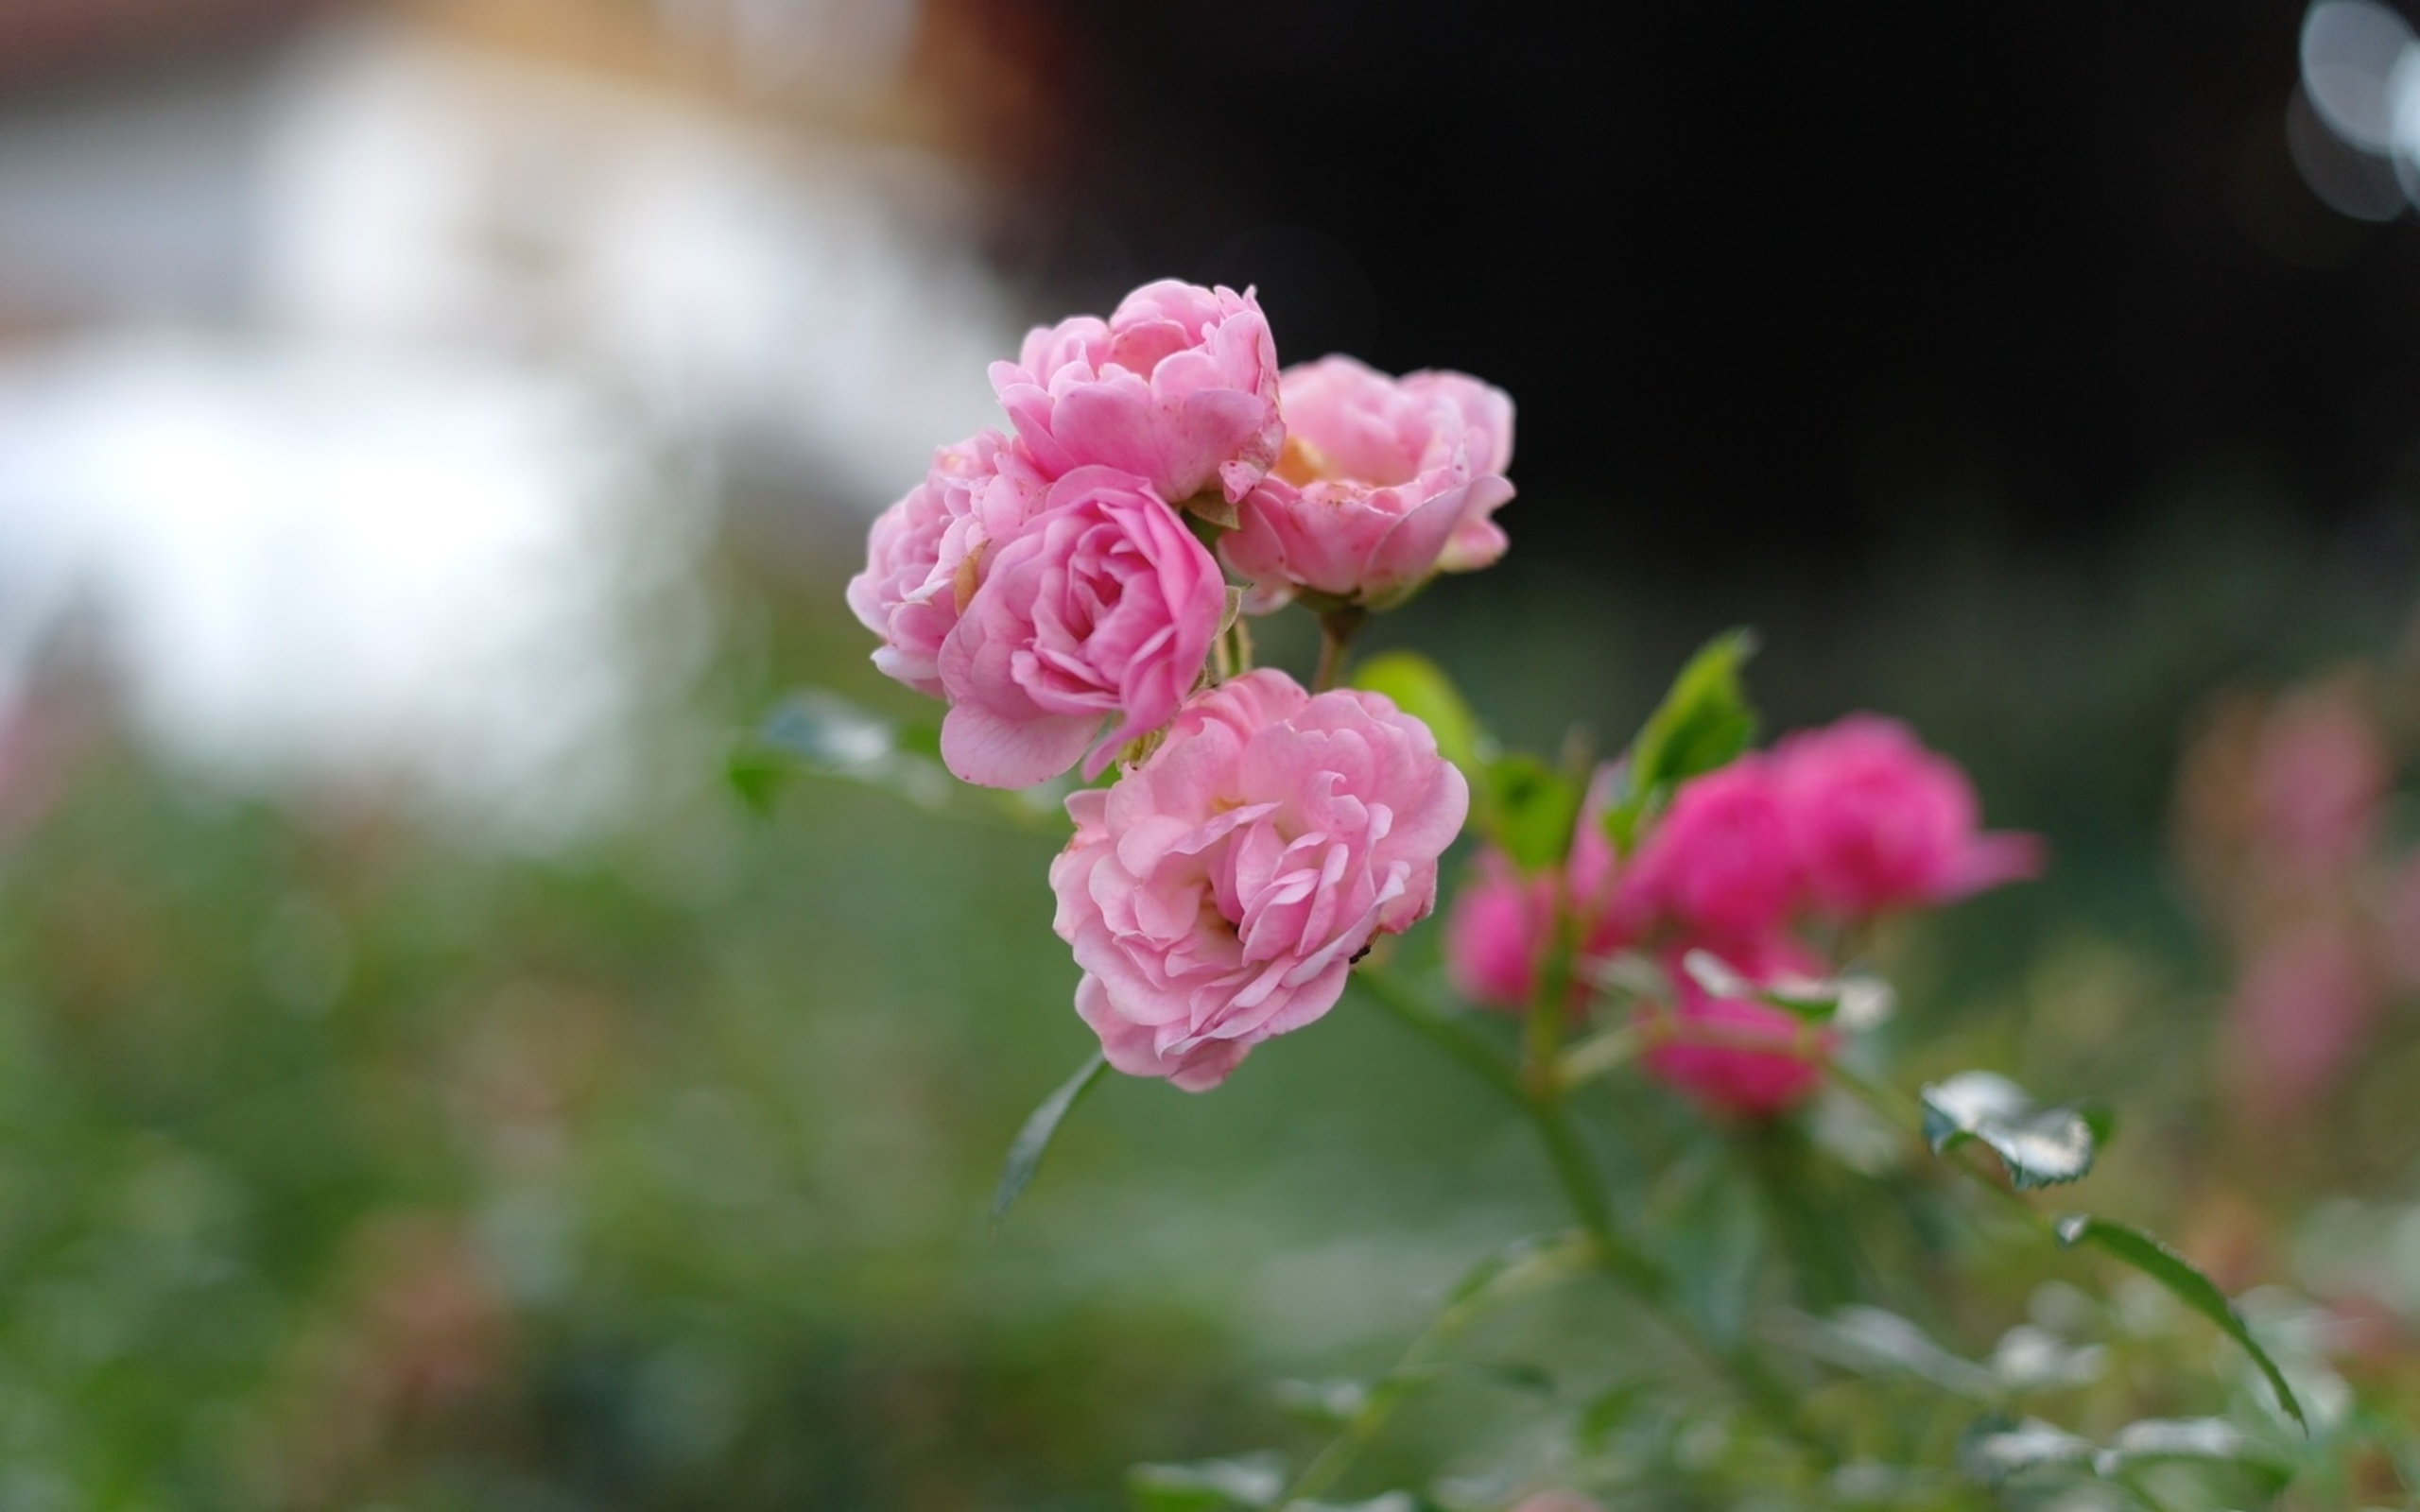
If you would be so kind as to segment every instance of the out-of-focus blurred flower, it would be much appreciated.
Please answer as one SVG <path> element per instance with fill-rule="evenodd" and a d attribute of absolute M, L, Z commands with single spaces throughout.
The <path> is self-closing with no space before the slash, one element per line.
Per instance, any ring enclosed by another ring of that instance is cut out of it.
<path fill-rule="evenodd" d="M 1756 942 L 1773 934 L 1799 897 L 1800 882 L 1789 836 L 1775 788 L 1772 759 L 1752 753 L 1684 784 L 1617 885 L 1620 913 L 1644 929 L 1660 920 L 1729 942 Z"/>
<path fill-rule="evenodd" d="M 1535 967 L 1551 943 L 1558 880 L 1564 889 L 1563 903 L 1576 921 L 1580 966 L 1574 985 L 1575 1001 L 1585 1000 L 1587 968 L 1629 943 L 1631 934 L 1615 903 L 1616 856 L 1601 823 L 1616 769 L 1610 763 L 1599 767 L 1579 816 L 1571 849 L 1560 880 L 1552 874 L 1525 876 L 1511 859 L 1492 846 L 1483 850 L 1449 911 L 1443 942 L 1446 970 L 1458 991 L 1479 1005 L 1509 1009 L 1524 1008 L 1534 987 Z"/>
<path fill-rule="evenodd" d="M 1513 1508 L 1512 1512 L 1603 1512 L 1596 1501 L 1578 1492 L 1564 1489 L 1556 1489 L 1538 1493 L 1525 1499 Z"/>
<path fill-rule="evenodd" d="M 2035 875 L 2043 863 L 2041 842 L 2029 834 L 1978 833 L 1978 805 L 1971 783 L 1958 765 L 1927 749 L 1900 722 L 1873 714 L 1853 714 L 1827 728 L 1790 735 L 1772 753 L 1773 786 L 1798 873 L 1813 904 L 1835 917 L 1857 919 L 1893 909 L 1943 903 L 1999 884 Z"/>
<path fill-rule="evenodd" d="M 1224 582 L 1211 555 L 1141 477 L 1086 466 L 1053 483 L 1027 531 L 1000 548 L 937 656 L 938 675 L 953 705 L 942 729 L 942 753 L 951 771 L 968 782 L 1019 788 L 1059 776 L 1094 746 L 1085 766 L 1087 778 L 1103 771 L 1120 745 L 1166 725 L 1200 674 L 1219 627 L 1226 601 Z M 1106 718 L 1115 727 L 1095 746 Z"/>
<path fill-rule="evenodd" d="M 1240 500 L 1276 461 L 1286 430 L 1280 417 L 1277 358 L 1269 325 L 1253 295 L 1166 280 L 1144 285 L 1127 296 L 1107 321 L 1082 316 L 1030 332 L 1018 360 L 993 365 L 993 386 L 1025 443 L 1046 474 L 1056 477 L 1086 465 L 1105 465 L 1141 475 L 1163 499 L 1178 505 L 1215 486 L 1229 504 Z"/>
<path fill-rule="evenodd" d="M 2268 858 L 2306 876 L 2325 875 L 2354 865 L 2367 853 L 2377 836 L 2379 807 L 2390 781 L 2390 763 L 2356 684 L 2338 682 L 2303 690 L 2281 701 L 2269 715 L 2259 736 L 2252 777 L 2256 840 Z"/>
<path fill-rule="evenodd" d="M 985 431 L 968 440 L 937 450 L 928 477 L 877 518 L 870 531 L 868 565 L 847 585 L 847 602 L 861 623 L 885 640 L 873 660 L 886 675 L 936 697 L 944 694 L 937 664 L 940 648 L 981 581 L 986 549 L 1013 536 L 1029 519 L 1047 487 L 1028 459 L 999 433 Z"/>
<path fill-rule="evenodd" d="M 1280 386 L 1286 423 L 1285 448 L 1271 472 L 1241 504 L 1239 527 L 1220 541 L 1227 563 L 1256 585 L 1256 604 L 1274 604 L 1298 588 L 1378 608 L 1398 601 L 1440 571 L 1466 571 L 1492 565 L 1506 550 L 1507 539 L 1490 516 L 1514 494 L 1504 474 L 1512 455 L 1513 408 L 1509 396 L 1486 384 L 1452 371 L 1418 372 L 1395 380 L 1341 355 L 1287 369 Z"/>
<path fill-rule="evenodd" d="M 1820 1079 L 1822 1062 L 1838 1041 L 1836 1030 L 1811 1027 L 1785 1009 L 1751 999 L 1714 996 L 1684 964 L 1694 945 L 1685 945 L 1668 952 L 1664 964 L 1675 986 L 1674 1040 L 1655 1046 L 1642 1058 L 1649 1071 L 1717 1111 L 1761 1117 L 1781 1112 L 1806 1095 Z M 1787 936 L 1775 935 L 1753 943 L 1725 943 L 1718 953 L 1724 964 L 1752 983 L 1766 985 L 1785 977 L 1820 977 L 1825 971 L 1820 959 Z M 1746 1043 L 1708 1043 L 1707 1039 L 1735 1038 Z"/>
<path fill-rule="evenodd" d="M 2236 987 L 2225 1032 L 2228 1071 L 2241 1103 L 2268 1123 L 2284 1123 L 2309 1109 L 2335 1086 L 2370 1033 L 2382 1005 L 2381 984 L 2364 954 L 2360 935 L 2342 919 L 2321 916 L 2261 944 L 2253 954 Z"/>
<path fill-rule="evenodd" d="M 1055 927 L 1086 972 L 1076 1002 L 1115 1068 L 1200 1091 L 1221 1082 L 1255 1042 L 1315 1022 L 1339 1000 L 1352 963 L 1378 934 L 1400 932 L 1429 913 L 1435 900 L 1438 858 L 1459 833 L 1468 809 L 1467 784 L 1424 726 L 1374 693 L 1338 690 L 1310 696 L 1283 673 L 1264 668 L 1225 683 L 1185 706 L 1158 751 L 1109 789 L 1080 792 L 1066 801 L 1077 833 L 1050 870 L 1059 903 Z"/>

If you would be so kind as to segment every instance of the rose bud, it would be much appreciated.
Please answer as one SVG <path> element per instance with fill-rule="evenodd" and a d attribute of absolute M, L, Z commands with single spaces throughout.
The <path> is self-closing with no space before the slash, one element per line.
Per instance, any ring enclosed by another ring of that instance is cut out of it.
<path fill-rule="evenodd" d="M 1800 882 L 1768 759 L 1752 753 L 1681 784 L 1667 814 L 1653 826 L 1618 885 L 1618 911 L 1642 934 L 1662 924 L 1727 941 L 1757 941 L 1777 929 L 1798 898 Z"/>

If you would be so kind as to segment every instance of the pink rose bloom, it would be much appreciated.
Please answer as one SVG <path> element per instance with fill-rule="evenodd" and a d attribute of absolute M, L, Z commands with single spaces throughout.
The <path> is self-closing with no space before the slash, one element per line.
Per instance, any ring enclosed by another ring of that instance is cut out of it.
<path fill-rule="evenodd" d="M 1223 617 L 1226 592 L 1219 567 L 1183 522 L 1139 477 L 1095 466 L 1071 472 L 1049 487 L 1042 509 L 1023 532 L 998 548 L 936 660 L 951 707 L 942 728 L 942 755 L 950 770 L 966 782 L 998 787 L 1024 787 L 1060 775 L 1093 747 L 1084 768 L 1088 779 L 1106 767 L 1120 746 L 1167 723 L 1198 679 Z"/>
<path fill-rule="evenodd" d="M 1478 858 L 1473 876 L 1457 894 L 1446 919 L 1443 951 L 1448 976 L 1461 995 L 1478 1005 L 1512 1010 L 1525 1009 L 1533 991 L 1536 966 L 1551 944 L 1555 879 L 1549 875 L 1526 876 L 1500 851 L 1490 846 Z M 1615 858 L 1600 823 L 1610 795 L 1614 767 L 1600 766 L 1581 812 L 1566 871 L 1567 903 L 1579 920 L 1581 969 L 1630 944 L 1629 934 L 1612 902 Z M 1584 980 L 1575 982 L 1575 997 L 1584 999 L 1589 988 Z"/>
<path fill-rule="evenodd" d="M 1513 1507 L 1512 1512 L 1603 1512 L 1599 1503 L 1590 1498 L 1571 1490 L 1556 1489 L 1534 1494 Z"/>
<path fill-rule="evenodd" d="M 1857 919 L 1894 908 L 1942 903 L 2040 871 L 2042 844 L 2031 834 L 1978 833 L 1978 804 L 1970 782 L 1955 764 L 1925 748 L 1903 724 L 1873 714 L 1853 714 L 1824 730 L 1801 732 L 1784 741 L 1773 753 L 1774 784 L 1795 860 L 1814 902 L 1835 916 Z"/>
<path fill-rule="evenodd" d="M 2261 1121 L 2280 1126 L 2305 1115 L 2333 1090 L 2374 1034 L 2385 994 L 2356 934 L 2342 921 L 2318 918 L 2259 946 L 2237 984 L 2224 1032 L 2224 1057 L 2236 1094 Z"/>
<path fill-rule="evenodd" d="M 1501 390 L 1456 372 L 1415 372 L 1397 381 L 1340 354 L 1286 370 L 1280 382 L 1287 429 L 1285 448 L 1270 476 L 1242 503 L 1239 527 L 1220 542 L 1228 563 L 1256 585 L 1258 601 L 1279 600 L 1298 588 L 1378 607 L 1398 601 L 1440 571 L 1465 571 L 1490 565 L 1503 554 L 1508 540 L 1490 517 L 1515 490 L 1503 475 L 1512 451 L 1512 404 Z"/>
<path fill-rule="evenodd" d="M 2304 690 L 2279 702 L 2262 726 L 2253 772 L 2253 799 L 2262 847 L 2306 878 L 2325 877 L 2352 867 L 2367 853 L 2378 830 L 2381 806 L 2392 782 L 2392 764 L 2356 687 L 2338 682 Z"/>
<path fill-rule="evenodd" d="M 1438 858 L 1462 827 L 1468 788 L 1425 726 L 1374 693 L 1340 690 L 1310 696 L 1283 673 L 1264 668 L 1224 683 L 1187 703 L 1157 751 L 1108 789 L 1079 792 L 1066 800 L 1077 833 L 1050 870 L 1059 903 L 1054 926 L 1086 973 L 1075 1002 L 1115 1069 L 1201 1091 L 1219 1083 L 1254 1043 L 1316 1021 L 1340 999 L 1351 964 L 1378 934 L 1401 932 L 1428 913 L 1435 901 Z"/>
<path fill-rule="evenodd" d="M 1178 506 L 1215 485 L 1229 504 L 1240 500 L 1273 463 L 1286 436 L 1279 409 L 1276 353 L 1270 328 L 1253 294 L 1168 281 L 1149 284 L 1128 295 L 1107 321 L 1082 316 L 1029 332 L 1018 361 L 993 364 L 992 384 L 1025 444 L 1047 475 L 1054 477 L 1093 463 L 1142 475 L 1164 500 Z"/>
<path fill-rule="evenodd" d="M 1800 879 L 1775 789 L 1772 763 L 1753 753 L 1681 784 L 1669 808 L 1644 839 L 1620 885 L 1619 909 L 1641 934 L 1660 923 L 1676 924 L 1690 933 L 1733 941 L 1760 939 L 1775 931 L 1799 896 Z"/>
<path fill-rule="evenodd" d="M 872 658 L 884 674 L 933 696 L 944 694 L 937 664 L 939 649 L 979 584 L 985 548 L 1019 531 L 1043 497 L 1046 482 L 1011 442 L 996 432 L 985 431 L 963 442 L 938 450 L 926 479 L 878 517 L 870 530 L 868 565 L 848 583 L 847 601 L 860 621 L 886 643 Z"/>
<path fill-rule="evenodd" d="M 1678 1041 L 1658 1045 L 1642 1058 L 1651 1073 L 1716 1111 L 1759 1117 L 1779 1113 L 1805 1097 L 1818 1083 L 1822 1062 L 1838 1041 L 1835 1030 L 1819 1029 L 1806 1053 L 1788 1047 L 1807 1030 L 1805 1022 L 1785 1009 L 1753 999 L 1713 998 L 1685 969 L 1686 946 L 1669 952 L 1664 963 L 1676 987 L 1677 1001 L 1673 1007 L 1682 1033 L 1709 1028 L 1776 1042 L 1772 1050 Z M 1823 962 L 1787 936 L 1776 936 L 1753 945 L 1725 944 L 1714 952 L 1736 972 L 1761 986 L 1786 976 L 1819 977 L 1825 973 Z"/>

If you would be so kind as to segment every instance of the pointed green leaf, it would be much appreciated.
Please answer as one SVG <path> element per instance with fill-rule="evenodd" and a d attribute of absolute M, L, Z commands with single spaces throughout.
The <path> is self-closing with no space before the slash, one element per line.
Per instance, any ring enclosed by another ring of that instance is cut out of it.
<path fill-rule="evenodd" d="M 2103 1251 L 2154 1280 L 2181 1302 L 2221 1329 L 2244 1349 L 2269 1383 L 2284 1410 L 2308 1431 L 2305 1413 L 2276 1364 L 2251 1332 L 2242 1316 L 2215 1283 L 2190 1263 L 2152 1236 L 2134 1228 L 2081 1213 L 2059 1217 L 2053 1229 L 2061 1246 L 2089 1246 Z"/>
<path fill-rule="evenodd" d="M 1029 1183 L 1060 1125 L 1076 1104 L 1108 1069 L 1106 1058 L 1097 1051 L 1082 1067 L 1051 1093 L 1028 1119 L 1011 1143 L 991 1205 L 990 1223 L 995 1231 L 1019 1195 Z"/>
<path fill-rule="evenodd" d="M 1663 700 L 1644 723 L 1624 763 L 1622 790 L 1604 816 L 1607 833 L 1618 850 L 1629 850 L 1642 824 L 1668 799 L 1671 790 L 1685 781 L 1730 763 L 1745 750 L 1755 737 L 1756 720 L 1740 684 L 1740 669 L 1754 648 L 1754 635 L 1743 627 L 1715 637 L 1685 665 Z"/>
<path fill-rule="evenodd" d="M 1580 783 L 1533 756 L 1516 751 L 1485 764 L 1481 784 L 1481 821 L 1491 838 L 1522 868 L 1536 871 L 1560 865 L 1569 850 L 1583 795 Z"/>
<path fill-rule="evenodd" d="M 1476 782 L 1483 765 L 1486 736 L 1454 683 L 1436 663 L 1414 652 L 1392 649 L 1371 658 L 1355 668 L 1351 681 L 1356 688 L 1380 694 L 1426 726 L 1436 740 L 1440 752 Z"/>
<path fill-rule="evenodd" d="M 2171 1460 L 2218 1461 L 2240 1466 L 2274 1483 L 2288 1478 L 2292 1466 L 2273 1446 L 2262 1443 L 2224 1419 L 2207 1418 L 2188 1419 L 2143 1419 L 2122 1427 L 2096 1459 L 2096 1469 L 2103 1477 L 2113 1477 L 2134 1465 Z"/>
<path fill-rule="evenodd" d="M 2075 1106 L 2037 1108 L 2016 1084 L 1991 1072 L 1962 1073 L 1942 1083 L 1924 1085 L 1920 1096 L 1925 1138 L 1938 1155 L 1970 1140 L 1983 1143 L 2000 1158 L 2015 1189 L 2022 1191 L 2075 1181 L 2090 1172 L 2098 1148 L 2094 1121 Z"/>

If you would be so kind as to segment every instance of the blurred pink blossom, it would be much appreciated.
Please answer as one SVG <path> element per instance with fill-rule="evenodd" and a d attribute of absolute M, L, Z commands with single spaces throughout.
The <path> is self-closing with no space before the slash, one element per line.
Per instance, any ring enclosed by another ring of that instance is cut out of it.
<path fill-rule="evenodd" d="M 938 673 L 952 705 L 942 729 L 942 754 L 950 770 L 966 782 L 998 787 L 1022 787 L 1058 776 L 1093 747 L 1084 768 L 1088 779 L 1104 769 L 1121 745 L 1166 725 L 1201 673 L 1223 615 L 1226 590 L 1217 564 L 1178 516 L 1137 476 L 1087 466 L 1051 484 L 1041 511 L 1022 533 L 999 548 L 937 657 Z"/>
<path fill-rule="evenodd" d="M 1995 885 L 2037 874 L 2042 865 L 2042 844 L 2031 834 L 1978 833 L 1978 806 L 1972 785 L 1956 764 L 1925 748 L 1905 725 L 1883 716 L 1852 713 L 1826 729 L 1798 732 L 1782 742 L 1772 756 L 1773 786 L 1798 872 L 1814 905 L 1839 918 L 1864 918 L 1888 910 L 1943 903 Z"/>
<path fill-rule="evenodd" d="M 1469 797 L 1461 773 L 1440 756 L 1428 729 L 1374 693 L 1337 690 L 1311 697 L 1283 673 L 1264 668 L 1222 684 L 1187 703 L 1158 750 L 1108 789 L 1078 792 L 1066 801 L 1077 833 L 1050 869 L 1059 905 L 1054 926 L 1086 973 L 1076 1002 L 1115 1069 L 1201 1091 L 1221 1081 L 1254 1043 L 1316 1021 L 1339 1000 L 1352 963 L 1378 934 L 1399 932 L 1428 914 L 1435 901 L 1438 858 L 1462 826 Z"/>
<path fill-rule="evenodd" d="M 1512 1508 L 1512 1512 L 1603 1512 L 1599 1503 L 1578 1492 L 1564 1489 L 1556 1489 L 1538 1493 L 1527 1498 Z"/>
<path fill-rule="evenodd" d="M 1506 1009 L 1525 1008 L 1534 987 L 1535 968 L 1551 942 L 1557 879 L 1551 874 L 1525 876 L 1500 850 L 1484 848 L 1448 912 L 1443 945 L 1447 974 L 1464 999 L 1479 1005 Z M 1614 852 L 1600 824 L 1616 769 L 1609 764 L 1599 769 L 1579 816 L 1571 850 L 1563 871 L 1566 904 L 1577 922 L 1582 969 L 1629 944 L 1629 934 L 1613 904 Z M 1585 979 L 1575 982 L 1575 998 L 1586 997 Z"/>
<path fill-rule="evenodd" d="M 1677 991 L 1673 1010 L 1681 1036 L 1711 1029 L 1776 1043 L 1772 1050 L 1676 1040 L 1654 1047 L 1643 1057 L 1647 1070 L 1715 1110 L 1751 1116 L 1771 1116 L 1805 1098 L 1820 1080 L 1820 1065 L 1837 1042 L 1837 1032 L 1827 1027 L 1812 1031 L 1789 1010 L 1753 1000 L 1713 997 L 1684 964 L 1694 943 L 1685 943 L 1668 952 L 1664 961 Z M 1754 943 L 1725 942 L 1714 954 L 1746 980 L 1764 986 L 1785 976 L 1820 977 L 1827 972 L 1823 961 L 1787 936 L 1774 935 Z M 1809 1040 L 1803 1053 L 1790 1048 L 1803 1036 Z"/>
<path fill-rule="evenodd" d="M 1799 897 L 1800 879 L 1776 791 L 1772 763 L 1753 753 L 1684 783 L 1618 883 L 1620 912 L 1643 933 L 1660 922 L 1726 941 L 1759 941 L 1778 928 Z"/>
<path fill-rule="evenodd" d="M 2356 692 L 2339 683 L 2308 689 L 2278 703 L 2263 724 L 2256 749 L 2252 778 L 2256 842 L 2265 853 L 2305 877 L 2340 872 L 2365 857 L 2377 832 L 2379 806 L 2391 780 L 2391 765 L 2372 721 Z"/>
<path fill-rule="evenodd" d="M 1107 321 L 1082 316 L 1029 332 L 1018 361 L 993 364 L 992 386 L 1024 443 L 1047 476 L 1056 477 L 1087 465 L 1106 465 L 1139 474 L 1162 499 L 1176 506 L 1215 486 L 1229 504 L 1241 500 L 1275 461 L 1284 439 L 1274 339 L 1253 295 L 1168 281 L 1149 284 L 1129 294 Z"/>
<path fill-rule="evenodd" d="M 878 517 L 870 530 L 868 564 L 847 586 L 847 602 L 859 620 L 886 643 L 872 658 L 884 674 L 935 697 L 944 694 L 936 661 L 942 644 L 980 583 L 987 546 L 1013 536 L 1026 524 L 1044 495 L 1046 484 L 1030 462 L 1006 437 L 988 430 L 963 442 L 939 449 L 925 479 Z"/>
<path fill-rule="evenodd" d="M 1242 502 L 1240 525 L 1220 542 L 1228 565 L 1255 584 L 1259 602 L 1280 601 L 1297 588 L 1378 607 L 1399 600 L 1439 571 L 1466 571 L 1490 565 L 1506 550 L 1506 537 L 1489 517 L 1514 493 L 1503 473 L 1512 459 L 1512 403 L 1502 391 L 1461 373 L 1426 370 L 1393 379 L 1340 354 L 1286 370 L 1280 384 L 1288 434 L 1274 471 Z"/>
<path fill-rule="evenodd" d="M 2365 958 L 2360 935 L 2339 919 L 2310 919 L 2259 946 L 2237 982 L 2225 1031 L 2225 1057 L 2244 1104 L 2268 1122 L 2284 1123 L 2309 1109 L 2332 1090 L 2369 1036 L 2383 1002 L 2380 986 Z"/>

